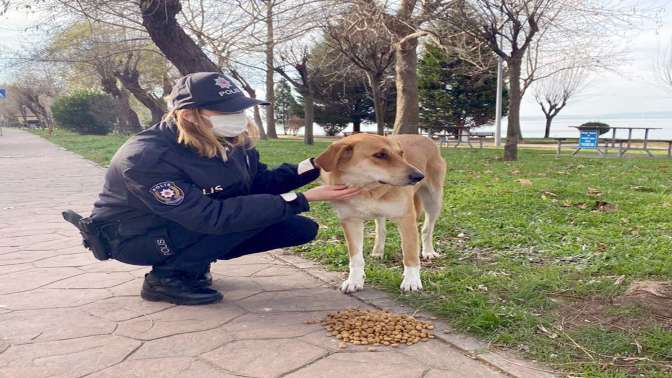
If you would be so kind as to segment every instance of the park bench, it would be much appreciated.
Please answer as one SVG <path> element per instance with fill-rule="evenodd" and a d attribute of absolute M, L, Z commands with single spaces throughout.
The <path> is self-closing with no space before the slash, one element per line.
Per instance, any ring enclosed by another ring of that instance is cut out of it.
<path fill-rule="evenodd" d="M 494 138 L 494 132 L 472 132 L 466 127 L 461 128 L 455 128 L 458 132 L 455 134 L 445 132 L 437 133 L 421 134 L 430 138 L 441 147 L 449 147 L 453 143 L 454 143 L 453 147 L 457 148 L 463 143 L 467 144 L 470 148 L 474 148 L 471 142 L 474 141 L 479 141 L 479 148 L 483 148 L 484 142 L 487 138 Z"/>
<path fill-rule="evenodd" d="M 479 148 L 483 149 L 483 143 L 486 139 L 487 138 L 494 138 L 495 135 L 494 132 L 472 132 L 471 134 L 470 132 L 470 137 L 474 138 L 478 138 L 477 139 L 479 143 Z"/>
<path fill-rule="evenodd" d="M 663 148 L 657 148 L 659 149 L 654 148 L 652 149 L 658 150 L 662 150 L 667 151 L 667 156 L 668 158 L 672 158 L 672 140 L 655 139 L 653 140 L 648 140 L 649 143 L 656 143 L 667 144 L 667 146 Z"/>

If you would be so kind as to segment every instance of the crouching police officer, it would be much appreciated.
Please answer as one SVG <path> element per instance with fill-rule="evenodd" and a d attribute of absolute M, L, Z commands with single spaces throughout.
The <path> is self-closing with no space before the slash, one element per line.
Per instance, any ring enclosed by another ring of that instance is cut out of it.
<path fill-rule="evenodd" d="M 178 80 L 169 98 L 171 109 L 162 122 L 132 137 L 116 152 L 106 173 L 104 188 L 88 220 L 92 222 L 111 258 L 130 264 L 152 266 L 152 270 L 146 275 L 141 294 L 144 299 L 179 304 L 206 304 L 221 300 L 222 295 L 211 287 L 210 263 L 219 259 L 231 259 L 248 254 L 307 243 L 316 237 L 318 225 L 310 219 L 296 215 L 309 210 L 309 201 L 328 201 L 348 199 L 358 194 L 358 190 L 337 186 L 321 186 L 299 193 L 291 192 L 319 177 L 319 170 L 310 159 L 296 165 L 284 164 L 272 171 L 259 161 L 259 154 L 252 144 L 256 129 L 244 114 L 245 109 L 265 102 L 245 97 L 230 79 L 220 73 L 191 73 Z"/>

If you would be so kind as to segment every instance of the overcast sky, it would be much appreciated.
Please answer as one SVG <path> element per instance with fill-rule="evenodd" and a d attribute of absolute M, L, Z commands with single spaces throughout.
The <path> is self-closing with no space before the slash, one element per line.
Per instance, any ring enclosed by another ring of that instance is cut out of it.
<path fill-rule="evenodd" d="M 568 115 L 596 115 L 614 113 L 672 112 L 672 88 L 665 89 L 655 72 L 655 64 L 664 49 L 672 44 L 672 1 L 663 2 L 651 0 L 652 4 L 659 5 L 663 4 L 665 8 L 662 16 L 662 25 L 654 29 L 653 25 L 639 34 L 629 42 L 629 55 L 628 62 L 618 67 L 618 72 L 603 72 L 592 75 L 586 88 L 570 101 L 561 114 Z M 526 94 L 522 108 L 522 116 L 543 116 L 539 107 L 531 94 Z M 648 1 L 642 1 L 645 5 Z"/>
<path fill-rule="evenodd" d="M 599 115 L 613 113 L 631 113 L 672 112 L 672 88 L 666 90 L 654 73 L 655 62 L 659 59 L 662 50 L 672 44 L 672 1 L 647 0 L 640 2 L 645 4 L 649 1 L 656 5 L 664 4 L 665 10 L 662 16 L 662 26 L 656 28 L 652 27 L 640 33 L 629 42 L 630 59 L 618 68 L 618 72 L 604 72 L 592 75 L 589 85 L 567 105 L 562 115 Z M 44 36 L 40 31 L 25 31 L 27 27 L 34 24 L 34 18 L 22 12 L 12 11 L 0 17 L 0 68 L 0 81 L 4 82 L 11 81 L 11 71 L 6 68 L 10 57 L 8 51 L 39 42 Z M 532 95 L 528 93 L 523 101 L 522 116 L 541 116 L 538 105 L 534 103 Z"/>

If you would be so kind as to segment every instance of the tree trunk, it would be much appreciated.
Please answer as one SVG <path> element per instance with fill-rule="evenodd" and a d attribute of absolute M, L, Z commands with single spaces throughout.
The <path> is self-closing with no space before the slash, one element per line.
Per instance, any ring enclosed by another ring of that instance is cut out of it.
<path fill-rule="evenodd" d="M 353 119 L 353 133 L 360 133 L 361 131 L 361 118 L 359 117 L 355 117 L 357 118 Z"/>
<path fill-rule="evenodd" d="M 511 58 L 507 63 L 509 67 L 509 83 L 510 87 L 509 94 L 509 106 L 507 132 L 507 138 L 504 150 L 504 161 L 517 161 L 518 143 L 521 136 L 520 123 L 520 108 L 522 97 L 520 82 L 522 59 Z"/>
<path fill-rule="evenodd" d="M 139 73 L 135 72 L 136 73 L 124 72 L 117 72 L 115 75 L 126 89 L 142 104 L 151 112 L 151 119 L 150 123 L 153 125 L 159 122 L 166 111 L 165 105 L 153 95 L 142 88 L 139 82 Z"/>
<path fill-rule="evenodd" d="M 549 138 L 551 125 L 553 118 L 552 116 L 546 115 L 546 121 L 544 138 Z"/>
<path fill-rule="evenodd" d="M 128 91 L 124 90 L 120 90 L 116 99 L 118 103 L 119 109 L 119 114 L 120 120 L 123 116 L 123 122 L 120 121 L 119 127 L 118 127 L 117 131 L 124 134 L 133 134 L 138 132 L 142 130 L 138 115 L 132 108 L 130 104 L 130 96 Z"/>
<path fill-rule="evenodd" d="M 273 2 L 270 0 L 265 0 L 266 7 L 266 26 L 267 30 L 266 41 L 266 100 L 272 104 L 275 102 L 274 83 L 274 36 L 273 13 Z M 269 105 L 266 110 L 267 136 L 272 139 L 277 139 L 277 135 L 275 127 L 275 117 L 273 105 Z"/>
<path fill-rule="evenodd" d="M 383 101 L 382 94 L 380 89 L 381 79 L 376 77 L 369 77 L 369 83 L 371 88 L 372 94 L 372 98 L 374 105 L 374 111 L 376 120 L 377 128 L 377 133 L 380 135 L 384 135 L 385 125 L 385 106 Z"/>
<path fill-rule="evenodd" d="M 419 112 L 417 86 L 417 48 L 418 42 L 417 38 L 412 38 L 402 43 L 397 44 L 395 48 L 395 63 L 397 98 L 397 104 L 395 121 L 394 126 L 394 134 L 417 134 L 418 130 Z"/>
<path fill-rule="evenodd" d="M 255 105 L 253 109 L 254 119 L 255 124 L 256 124 L 259 131 L 259 135 L 261 140 L 265 140 L 269 139 L 265 131 L 260 111 L 259 106 Z"/>
<path fill-rule="evenodd" d="M 250 98 L 256 99 L 256 92 L 252 86 L 234 69 L 229 69 L 231 77 L 238 81 L 243 91 L 245 91 Z M 256 104 L 253 108 L 254 122 L 257 127 L 259 134 L 260 138 L 264 140 L 268 138 L 264 130 L 259 108 Z"/>
<path fill-rule="evenodd" d="M 48 110 L 39 101 L 39 97 L 32 97 L 32 95 L 29 99 L 29 103 L 25 105 L 38 119 L 41 125 L 45 126 L 48 130 L 48 134 L 50 137 L 53 133 L 53 127 L 54 123 Z"/>
<path fill-rule="evenodd" d="M 162 73 L 162 93 L 163 91 L 161 98 L 168 96 L 172 91 L 172 82 L 170 79 L 169 74 L 170 64 L 166 59 L 165 69 Z"/>
<path fill-rule="evenodd" d="M 183 75 L 195 72 L 220 72 L 218 68 L 186 33 L 176 20 L 176 16 L 181 10 L 180 0 L 140 0 L 139 4 L 143 20 L 142 24 L 147 30 L 152 40 L 166 57 L 179 71 Z"/>
<path fill-rule="evenodd" d="M 313 133 L 314 111 L 314 101 L 312 92 L 303 94 L 304 98 L 304 115 L 305 113 L 304 122 L 305 122 L 304 143 L 310 145 L 314 143 Z"/>

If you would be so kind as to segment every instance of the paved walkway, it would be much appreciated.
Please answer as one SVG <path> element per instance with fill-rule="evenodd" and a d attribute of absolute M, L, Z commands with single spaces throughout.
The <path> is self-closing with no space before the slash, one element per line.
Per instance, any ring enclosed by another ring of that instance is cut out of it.
<path fill-rule="evenodd" d="M 408 347 L 370 349 L 352 346 L 344 350 L 313 321 L 321 319 L 327 312 L 348 307 L 376 307 L 405 312 L 413 310 L 398 305 L 382 293 L 368 288 L 356 296 L 343 295 L 333 288 L 340 279 L 338 274 L 328 273 L 311 263 L 280 251 L 214 264 L 215 286 L 224 293 L 224 302 L 212 305 L 192 307 L 142 301 L 138 295 L 146 268 L 122 264 L 114 261 L 99 262 L 83 247 L 75 228 L 61 220 L 60 211 L 68 207 L 87 215 L 103 181 L 104 169 L 31 134 L 13 129 L 5 129 L 0 139 L 0 321 L 0 377 L 179 377 L 416 377 L 490 377 L 521 376 L 540 377 L 549 375 L 508 354 L 491 352 L 479 341 L 453 333 L 442 323 L 436 323 L 438 339 Z"/>

